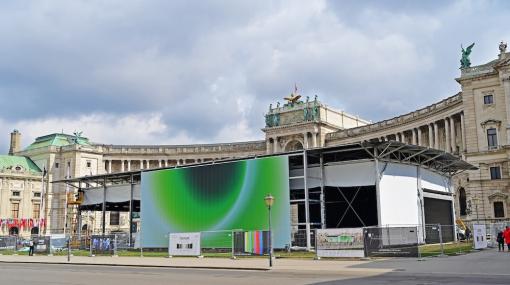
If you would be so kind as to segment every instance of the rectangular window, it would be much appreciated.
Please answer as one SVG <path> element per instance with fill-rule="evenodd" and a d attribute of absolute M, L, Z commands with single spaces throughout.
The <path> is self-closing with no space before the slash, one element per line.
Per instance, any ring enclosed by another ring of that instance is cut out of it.
<path fill-rule="evenodd" d="M 20 196 L 20 192 L 18 191 L 13 191 L 12 194 L 12 196 L 19 197 Z"/>
<path fill-rule="evenodd" d="M 503 202 L 499 201 L 500 202 L 495 202 L 493 203 L 494 209 L 494 217 L 497 218 L 504 218 L 505 214 L 504 213 L 504 206 Z"/>
<path fill-rule="evenodd" d="M 110 212 L 110 225 L 114 225 L 118 226 L 120 221 L 120 212 Z"/>
<path fill-rule="evenodd" d="M 497 167 L 490 167 L 490 175 L 492 180 L 497 179 L 501 179 L 501 169 L 498 165 Z"/>
<path fill-rule="evenodd" d="M 55 162 L 55 168 L 59 168 L 59 163 L 57 162 Z"/>
<path fill-rule="evenodd" d="M 12 203 L 11 206 L 11 212 L 12 218 L 19 218 L 19 203 Z"/>
<path fill-rule="evenodd" d="M 40 198 L 41 197 L 41 193 L 39 192 L 35 192 L 33 193 L 35 198 Z"/>
<path fill-rule="evenodd" d="M 484 98 L 484 103 L 485 105 L 489 105 L 493 104 L 494 100 L 493 102 L 493 95 L 491 94 L 489 95 L 485 95 Z"/>
<path fill-rule="evenodd" d="M 497 148 L 498 143 L 497 142 L 497 133 L 495 128 L 489 128 L 491 129 L 487 129 L 487 137 L 489 149 Z"/>
<path fill-rule="evenodd" d="M 91 167 L 91 161 L 87 161 L 86 163 L 86 167 L 89 168 Z"/>
<path fill-rule="evenodd" d="M 33 218 L 38 219 L 40 216 L 40 204 L 34 203 L 33 206 Z"/>

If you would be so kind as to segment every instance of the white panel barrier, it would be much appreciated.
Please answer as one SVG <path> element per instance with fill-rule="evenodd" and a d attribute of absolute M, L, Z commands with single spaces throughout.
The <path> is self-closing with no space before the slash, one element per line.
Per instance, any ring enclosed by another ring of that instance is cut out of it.
<path fill-rule="evenodd" d="M 363 228 L 341 228 L 337 229 L 316 229 L 316 251 L 318 257 L 364 257 L 364 251 Z"/>
<path fill-rule="evenodd" d="M 200 242 L 201 238 L 200 236 L 200 232 L 195 232 L 191 233 L 169 233 L 169 246 L 168 248 L 169 256 L 201 256 L 201 247 Z"/>
<path fill-rule="evenodd" d="M 481 249 L 486 248 L 488 247 L 488 243 L 486 237 L 486 227 L 487 226 L 483 225 L 474 224 L 473 227 L 473 236 L 474 248 L 477 249 Z"/>

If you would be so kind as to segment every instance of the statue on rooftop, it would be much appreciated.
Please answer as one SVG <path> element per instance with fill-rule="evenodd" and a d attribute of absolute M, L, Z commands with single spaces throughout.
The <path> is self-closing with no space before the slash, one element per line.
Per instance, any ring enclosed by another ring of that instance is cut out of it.
<path fill-rule="evenodd" d="M 298 90 L 297 85 L 295 85 L 294 92 L 290 94 L 290 96 L 283 98 L 289 102 L 287 104 L 291 106 L 291 107 L 296 103 L 300 102 L 299 100 L 301 97 L 302 96 L 298 94 Z"/>
<path fill-rule="evenodd" d="M 469 57 L 475 44 L 476 43 L 473 43 L 470 45 L 465 49 L 464 49 L 461 44 L 462 53 L 462 57 L 460 61 L 461 65 L 460 69 L 464 68 L 468 68 L 472 65 L 471 64 Z"/>
<path fill-rule="evenodd" d="M 499 43 L 499 48 L 500 54 L 506 53 L 507 43 L 504 43 L 502 40 L 500 44 Z"/>

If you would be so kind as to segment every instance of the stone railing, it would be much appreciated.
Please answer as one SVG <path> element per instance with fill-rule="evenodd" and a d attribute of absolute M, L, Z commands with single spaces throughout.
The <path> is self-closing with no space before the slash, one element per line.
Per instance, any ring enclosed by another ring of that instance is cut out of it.
<path fill-rule="evenodd" d="M 460 92 L 439 102 L 413 112 L 389 119 L 363 126 L 342 130 L 327 134 L 326 137 L 327 140 L 333 140 L 363 135 L 369 133 L 386 129 L 417 120 L 434 113 L 442 111 L 462 102 L 462 96 Z"/>
<path fill-rule="evenodd" d="M 493 66 L 489 64 L 485 64 L 485 65 L 476 66 L 467 68 L 462 68 L 461 71 L 461 77 L 470 77 L 484 74 L 493 72 L 494 70 Z"/>
<path fill-rule="evenodd" d="M 211 153 L 216 153 L 220 152 L 224 153 L 258 151 L 266 150 L 266 145 L 265 141 L 253 141 L 251 142 L 228 143 L 212 144 L 188 145 L 112 145 L 101 145 L 104 154 L 188 154 Z"/>

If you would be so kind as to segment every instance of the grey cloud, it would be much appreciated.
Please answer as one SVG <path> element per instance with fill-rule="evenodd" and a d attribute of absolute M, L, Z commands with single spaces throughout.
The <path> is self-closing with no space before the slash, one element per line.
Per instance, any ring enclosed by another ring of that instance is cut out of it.
<path fill-rule="evenodd" d="M 375 121 L 413 110 L 454 94 L 460 89 L 454 79 L 458 74 L 459 44 L 477 42 L 472 58 L 474 64 L 482 63 L 496 57 L 499 39 L 510 40 L 510 34 L 502 24 L 508 14 L 509 6 L 505 1 L 482 2 L 461 1 L 445 4 L 436 0 L 425 3 L 391 1 L 387 2 L 305 1 L 252 2 L 232 1 L 140 1 L 9 1 L 0 5 L 0 105 L 23 105 L 22 110 L 6 107 L 0 115 L 4 122 L 30 121 L 45 118 L 72 118 L 95 113 L 105 113 L 118 117 L 151 112 L 161 113 L 163 122 L 168 126 L 168 138 L 175 134 L 187 133 L 192 141 L 213 141 L 219 131 L 236 122 L 244 121 L 255 136 L 262 137 L 263 117 L 269 103 L 274 103 L 289 93 L 296 82 L 305 96 L 319 95 L 322 101 L 330 105 Z"/>

